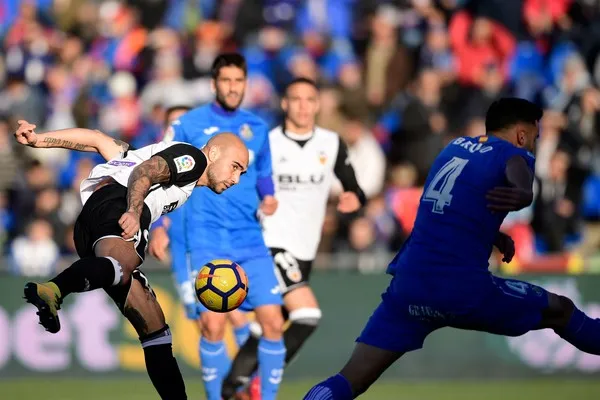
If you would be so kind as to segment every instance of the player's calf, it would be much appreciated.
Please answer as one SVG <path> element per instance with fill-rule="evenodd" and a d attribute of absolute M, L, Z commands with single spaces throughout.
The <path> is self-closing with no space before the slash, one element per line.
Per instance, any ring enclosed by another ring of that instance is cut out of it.
<path fill-rule="evenodd" d="M 258 358 L 259 372 L 261 379 L 262 400 L 275 400 L 279 386 L 282 380 L 286 353 L 286 349 L 282 338 L 283 334 L 283 319 L 280 305 L 271 304 L 258 307 L 255 310 L 258 322 L 261 326 L 263 335 L 259 341 L 258 352 Z"/>
<path fill-rule="evenodd" d="M 205 311 L 200 315 L 202 335 L 199 346 L 201 364 L 202 366 L 202 377 L 206 394 L 207 400 L 221 400 L 221 386 L 224 378 L 230 368 L 231 362 L 228 356 L 223 339 L 225 331 L 226 315 L 209 311 Z"/>
<path fill-rule="evenodd" d="M 569 298 L 551 293 L 548 293 L 549 307 L 543 314 L 541 325 L 546 328 L 552 328 L 557 334 L 580 350 L 591 354 L 600 355 L 600 319 L 595 319 L 588 317 L 585 313 L 578 309 L 575 305 Z"/>

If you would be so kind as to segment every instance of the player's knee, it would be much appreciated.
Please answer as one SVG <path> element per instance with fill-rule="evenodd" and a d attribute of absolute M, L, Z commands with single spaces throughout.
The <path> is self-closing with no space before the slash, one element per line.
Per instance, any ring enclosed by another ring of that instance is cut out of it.
<path fill-rule="evenodd" d="M 548 293 L 548 308 L 543 313 L 541 327 L 544 328 L 550 328 L 559 331 L 563 328 L 566 327 L 569 322 L 575 308 L 574 303 L 568 298 L 564 296 L 552 293 Z"/>
<path fill-rule="evenodd" d="M 320 321 L 322 316 L 322 311 L 318 308 L 300 308 L 295 310 L 294 310 L 289 313 L 289 321 L 292 323 L 310 326 L 317 327 Z"/>
<path fill-rule="evenodd" d="M 268 318 L 263 318 L 259 321 L 263 336 L 268 339 L 277 340 L 281 338 L 283 334 L 283 330 L 284 322 L 283 317 L 280 312 L 272 312 Z"/>
<path fill-rule="evenodd" d="M 207 340 L 216 342 L 222 340 L 224 336 L 225 332 L 225 321 L 221 315 L 215 314 L 208 312 L 204 312 L 206 313 L 202 313 L 200 320 L 202 336 Z"/>
<path fill-rule="evenodd" d="M 165 324 L 163 327 L 148 334 L 140 336 L 140 341 L 143 348 L 145 349 L 149 347 L 168 344 L 168 345 L 172 345 L 172 337 L 171 332 L 168 325 Z"/>

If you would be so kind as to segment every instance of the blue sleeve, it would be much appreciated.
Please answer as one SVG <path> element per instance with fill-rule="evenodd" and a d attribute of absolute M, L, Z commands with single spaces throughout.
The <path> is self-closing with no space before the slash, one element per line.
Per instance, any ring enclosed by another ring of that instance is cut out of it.
<path fill-rule="evenodd" d="M 261 126 L 263 135 L 265 139 L 262 148 L 257 156 L 256 161 L 257 173 L 258 179 L 267 177 L 272 178 L 272 162 L 270 146 L 269 140 L 269 136 L 266 125 Z"/>
<path fill-rule="evenodd" d="M 171 224 L 168 230 L 169 240 L 169 246 L 171 257 L 171 265 L 176 288 L 180 299 L 182 303 L 187 304 L 195 303 L 194 284 L 191 278 L 191 272 L 188 260 L 188 249 L 185 231 L 185 211 L 183 206 L 168 215 L 171 220 Z"/>

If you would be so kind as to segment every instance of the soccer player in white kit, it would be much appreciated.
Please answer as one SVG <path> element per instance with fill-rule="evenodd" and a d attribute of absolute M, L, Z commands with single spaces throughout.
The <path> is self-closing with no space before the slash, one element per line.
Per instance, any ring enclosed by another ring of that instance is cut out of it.
<path fill-rule="evenodd" d="M 320 240 L 327 202 L 334 177 L 338 177 L 345 191 L 339 196 L 338 211 L 345 213 L 353 213 L 366 203 L 366 197 L 357 182 L 354 171 L 349 159 L 346 146 L 337 133 L 316 126 L 316 117 L 319 111 L 319 90 L 314 82 L 305 78 L 297 78 L 287 85 L 281 104 L 285 117 L 284 123 L 271 131 L 269 137 L 272 155 L 273 175 L 279 207 L 273 215 L 262 217 L 264 239 L 274 258 L 276 271 L 284 299 L 284 307 L 290 324 L 283 336 L 287 351 L 286 366 L 317 327 L 322 315 L 316 298 L 309 285 L 309 278 Z M 246 383 L 256 369 L 256 353 L 259 340 L 254 332 L 240 350 L 223 385 L 223 397 L 227 399 L 234 395 L 236 388 Z"/>
<path fill-rule="evenodd" d="M 57 333 L 60 329 L 58 311 L 63 300 L 70 293 L 85 292 L 102 288 L 113 300 L 138 333 L 144 352 L 147 371 L 161 399 L 176 400 L 187 400 L 184 382 L 173 354 L 171 334 L 162 310 L 146 277 L 139 268 L 144 259 L 150 225 L 162 215 L 170 212 L 185 203 L 196 186 L 207 186 L 218 194 L 240 181 L 240 176 L 248 167 L 249 153 L 243 142 L 234 134 L 226 133 L 215 136 L 201 149 L 182 142 L 158 143 L 131 151 L 126 143 L 116 141 L 100 132 L 86 129 L 69 129 L 39 134 L 34 133 L 35 125 L 19 120 L 19 127 L 14 136 L 20 144 L 41 148 L 57 147 L 100 153 L 108 162 L 95 167 L 88 178 L 81 183 L 80 189 L 83 208 L 74 226 L 74 241 L 80 259 L 48 282 L 42 283 L 27 282 L 24 292 L 25 299 L 37 308 L 40 322 L 50 333 Z"/>

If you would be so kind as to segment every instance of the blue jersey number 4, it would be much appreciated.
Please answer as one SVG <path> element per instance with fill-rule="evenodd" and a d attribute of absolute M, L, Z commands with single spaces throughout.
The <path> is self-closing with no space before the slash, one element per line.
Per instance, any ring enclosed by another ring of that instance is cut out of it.
<path fill-rule="evenodd" d="M 443 215 L 445 207 L 451 204 L 452 198 L 452 191 L 455 184 L 456 180 L 463 170 L 469 160 L 456 157 L 454 157 L 449 161 L 443 165 L 434 177 L 424 193 L 423 200 L 433 202 L 432 212 Z"/>

